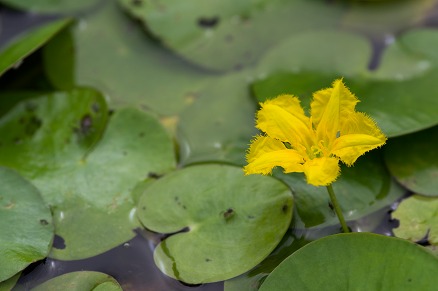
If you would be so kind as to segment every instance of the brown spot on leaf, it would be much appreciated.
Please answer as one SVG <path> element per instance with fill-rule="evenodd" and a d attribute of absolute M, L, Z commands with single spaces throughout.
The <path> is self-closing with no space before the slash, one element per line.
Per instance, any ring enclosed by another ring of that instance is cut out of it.
<path fill-rule="evenodd" d="M 84 135 L 88 135 L 91 131 L 93 123 L 93 121 L 91 115 L 87 114 L 83 116 L 80 123 L 80 132 Z"/>
<path fill-rule="evenodd" d="M 227 220 L 228 220 L 232 218 L 235 214 L 235 213 L 234 209 L 230 207 L 231 208 L 229 208 L 223 212 L 222 213 L 222 214 L 226 221 Z"/>
<path fill-rule="evenodd" d="M 287 213 L 289 206 L 286 204 L 285 203 L 282 207 L 282 211 L 285 213 Z"/>
<path fill-rule="evenodd" d="M 94 113 L 98 113 L 100 111 L 100 107 L 98 103 L 93 103 L 91 107 L 91 108 Z"/>
<path fill-rule="evenodd" d="M 200 17 L 198 20 L 198 25 L 203 28 L 212 28 L 216 26 L 219 22 L 219 17 L 217 16 L 213 16 L 215 17 Z"/>
<path fill-rule="evenodd" d="M 136 7 L 142 6 L 143 2 L 142 0 L 132 0 L 131 2 L 133 6 L 138 6 Z"/>
<path fill-rule="evenodd" d="M 160 175 L 154 172 L 149 172 L 148 174 L 148 178 L 158 179 L 163 175 Z"/>

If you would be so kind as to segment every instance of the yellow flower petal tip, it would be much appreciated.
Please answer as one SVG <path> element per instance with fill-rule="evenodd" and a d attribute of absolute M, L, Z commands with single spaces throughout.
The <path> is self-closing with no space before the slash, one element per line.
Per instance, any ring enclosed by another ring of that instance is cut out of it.
<path fill-rule="evenodd" d="M 311 104 L 311 117 L 306 116 L 298 98 L 292 95 L 282 95 L 261 103 L 261 108 L 257 114 L 256 127 L 265 133 L 257 137 L 252 141 L 246 157 L 248 164 L 244 168 L 245 174 L 270 174 L 275 166 L 283 167 L 285 173 L 294 172 L 304 172 L 308 183 L 317 186 L 327 186 L 336 180 L 340 173 L 339 160 L 350 166 L 362 155 L 366 152 L 384 145 L 387 138 L 372 119 L 364 113 L 355 111 L 355 107 L 359 100 L 345 85 L 342 79 L 337 79 L 332 83 L 332 87 L 314 92 Z"/>

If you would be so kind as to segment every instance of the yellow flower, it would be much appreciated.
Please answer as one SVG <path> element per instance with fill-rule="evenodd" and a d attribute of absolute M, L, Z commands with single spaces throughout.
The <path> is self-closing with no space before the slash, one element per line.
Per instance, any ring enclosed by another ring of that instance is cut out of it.
<path fill-rule="evenodd" d="M 263 102 L 257 116 L 256 127 L 265 133 L 256 137 L 252 142 L 246 157 L 248 165 L 244 167 L 245 174 L 270 174 L 275 166 L 281 166 L 285 173 L 294 172 L 304 172 L 308 183 L 317 186 L 326 186 L 335 181 L 340 172 L 339 160 L 350 166 L 363 154 L 368 151 L 381 146 L 386 142 L 386 138 L 373 120 L 363 113 L 355 111 L 355 106 L 359 101 L 343 83 L 341 78 L 333 82 L 332 87 L 315 92 L 311 104 L 311 118 L 306 116 L 298 98 L 291 95 L 280 95 L 274 99 Z"/>

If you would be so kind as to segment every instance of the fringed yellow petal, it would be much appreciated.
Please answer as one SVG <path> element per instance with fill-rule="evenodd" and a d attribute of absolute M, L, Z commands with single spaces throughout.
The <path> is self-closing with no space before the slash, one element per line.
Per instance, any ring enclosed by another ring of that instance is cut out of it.
<path fill-rule="evenodd" d="M 306 117 L 297 97 L 290 95 L 281 95 L 274 99 L 261 103 L 261 108 L 257 115 L 256 127 L 265 132 L 267 136 L 258 136 L 252 143 L 247 156 L 248 165 L 244 168 L 245 174 L 269 174 L 275 166 L 282 166 L 286 172 L 304 172 L 308 183 L 317 186 L 325 186 L 334 182 L 340 173 L 339 159 L 348 165 L 353 164 L 359 156 L 370 150 L 383 145 L 386 141 L 386 137 L 371 118 L 362 113 L 355 111 L 355 106 L 359 101 L 343 83 L 342 79 L 337 79 L 330 88 L 315 92 L 311 107 L 312 118 Z M 287 148 L 284 143 L 290 143 L 292 149 Z"/>
<path fill-rule="evenodd" d="M 286 149 L 285 145 L 280 141 L 270 137 L 259 135 L 258 134 L 251 142 L 251 144 L 246 156 L 246 159 L 248 163 L 252 162 L 253 161 L 262 155 L 269 152 L 272 152 Z"/>
<path fill-rule="evenodd" d="M 307 183 L 316 186 L 326 186 L 332 183 L 336 180 L 340 173 L 340 168 L 338 163 L 338 159 L 333 157 L 327 158 L 326 156 L 321 158 L 317 158 L 309 160 L 304 163 L 304 172 L 306 176 Z"/>
<path fill-rule="evenodd" d="M 306 116 L 305 116 L 297 98 L 290 95 L 281 95 L 274 99 L 263 102 L 257 116 L 256 127 L 263 131 L 269 136 L 284 142 L 289 142 L 295 150 L 299 150 L 303 147 L 309 147 L 313 141 L 313 135 L 311 129 L 310 119 Z"/>
<path fill-rule="evenodd" d="M 311 103 L 311 111 L 312 121 L 315 127 L 318 128 L 325 115 L 325 119 L 323 122 L 328 123 L 337 131 L 337 126 L 345 123 L 349 115 L 354 112 L 356 105 L 359 101 L 349 90 L 343 83 L 342 78 L 334 81 L 331 88 L 325 89 L 318 91 L 313 94 L 313 99 Z M 320 130 L 324 132 L 324 128 L 328 128 L 326 124 Z M 332 119 L 337 116 L 337 121 Z M 335 111 L 335 117 L 333 114 Z"/>
<path fill-rule="evenodd" d="M 356 161 L 358 157 L 370 150 L 377 148 L 385 144 L 387 138 L 381 131 L 373 120 L 362 112 L 357 112 L 350 115 L 350 120 L 346 122 L 340 132 L 340 137 L 335 140 L 331 152 L 333 154 L 340 158 L 345 164 L 350 165 Z"/>
<path fill-rule="evenodd" d="M 316 133 L 317 139 L 325 142 L 326 146 L 330 146 L 330 144 L 336 137 L 337 132 L 339 129 L 340 107 L 340 83 L 338 82 L 333 84 L 333 88 L 331 90 L 331 95 L 323 110 L 322 115 L 316 127 Z M 313 119 L 314 118 L 312 115 L 312 121 L 315 122 Z"/>
<path fill-rule="evenodd" d="M 339 138 L 335 141 L 334 146 L 332 150 L 332 154 L 338 157 L 343 162 L 349 166 L 353 164 L 360 156 L 369 151 L 383 145 L 385 141 L 372 136 L 361 134 L 349 134 L 351 135 L 346 135 Z"/>
<path fill-rule="evenodd" d="M 243 168 L 246 175 L 253 174 L 262 174 L 266 175 L 271 173 L 273 168 L 277 166 L 280 166 L 284 168 L 285 172 L 302 172 L 303 170 L 302 166 L 303 158 L 299 153 L 294 150 L 285 148 L 282 142 L 266 136 L 258 136 L 251 144 L 247 157 L 248 165 Z"/>
<path fill-rule="evenodd" d="M 364 113 L 360 112 L 355 112 L 349 115 L 348 120 L 343 125 L 340 129 L 340 135 L 353 134 L 366 134 L 374 136 L 386 140 L 385 136 L 377 125 L 375 121 L 370 117 Z"/>
<path fill-rule="evenodd" d="M 271 104 L 276 105 L 282 108 L 299 119 L 305 124 L 309 124 L 309 119 L 305 114 L 303 109 L 300 104 L 300 100 L 296 97 L 292 95 L 288 94 L 282 94 L 273 99 L 268 100 L 263 104 Z"/>

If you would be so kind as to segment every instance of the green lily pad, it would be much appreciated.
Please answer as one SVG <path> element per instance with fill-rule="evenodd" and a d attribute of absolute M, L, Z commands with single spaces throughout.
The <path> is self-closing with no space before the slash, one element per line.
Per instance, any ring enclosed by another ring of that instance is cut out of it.
<path fill-rule="evenodd" d="M 343 211 L 344 216 L 347 221 L 355 220 L 380 209 L 394 202 L 405 194 L 405 190 L 396 183 L 392 181 L 385 167 L 378 151 L 373 151 L 359 158 L 357 162 L 351 167 L 341 165 L 341 175 L 336 182 L 333 183 L 333 188 Z M 283 174 L 280 170 L 275 170 L 274 176 L 286 182 L 291 188 L 294 194 L 296 204 L 297 214 L 301 219 L 306 228 L 318 226 L 319 227 L 339 223 L 335 214 L 329 207 L 329 196 L 325 187 L 317 187 L 307 184 L 305 177 L 302 173 Z"/>
<path fill-rule="evenodd" d="M 236 2 L 232 0 L 224 1 L 212 1 L 206 2 L 201 0 L 181 1 L 145 1 L 139 2 L 128 0 L 119 0 L 124 9 L 134 17 L 141 20 L 147 29 L 160 39 L 168 47 L 190 61 L 206 68 L 217 70 L 226 70 L 239 69 L 255 63 L 272 45 L 283 39 L 295 34 L 321 27 L 334 27 L 338 22 L 343 8 L 335 5 L 327 5 L 321 1 L 289 0 L 285 1 L 281 0 L 270 1 L 262 0 L 249 0 Z M 318 15 L 317 19 L 313 15 Z"/>
<path fill-rule="evenodd" d="M 387 136 L 392 137 L 418 131 L 438 124 L 438 116 L 435 111 L 438 106 L 438 99 L 430 97 L 438 93 L 438 87 L 436 81 L 438 77 L 438 69 L 433 69 L 426 73 L 407 80 L 400 81 L 388 80 L 378 80 L 349 77 L 344 78 L 344 82 L 361 101 L 357 106 L 357 110 L 366 113 L 372 117 Z M 314 72 L 302 73 L 283 73 L 274 74 L 263 80 L 254 83 L 253 90 L 258 100 L 263 101 L 267 98 L 274 97 L 279 94 L 289 93 L 298 96 L 305 107 L 309 108 L 311 93 L 323 88 L 329 87 L 332 81 L 339 77 L 339 74 L 328 75 Z M 396 97 L 398 102 L 393 102 Z M 300 82 L 303 78 L 306 82 Z"/>
<path fill-rule="evenodd" d="M 392 217 L 399 220 L 400 224 L 399 227 L 394 229 L 394 234 L 398 237 L 410 240 L 416 242 L 426 238 L 430 244 L 438 245 L 438 198 L 424 197 L 420 195 L 414 195 L 402 201 L 396 210 L 392 213 Z"/>
<path fill-rule="evenodd" d="M 438 142 L 438 126 L 412 134 L 389 140 L 388 144 L 385 151 L 385 160 L 388 168 L 397 181 L 410 190 L 416 193 L 428 196 L 438 196 L 438 154 L 436 145 Z"/>
<path fill-rule="evenodd" d="M 259 291 L 296 290 L 425 290 L 429 291 L 435 290 L 438 283 L 436 272 L 438 268 L 438 259 L 425 249 L 405 240 L 368 233 L 349 233 L 329 236 L 308 244 L 290 256 L 278 266 L 264 282 Z"/>
<path fill-rule="evenodd" d="M 249 271 L 237 277 L 224 281 L 224 291 L 257 291 L 260 287 L 262 283 L 271 272 L 285 259 L 294 252 L 310 242 L 309 240 L 302 236 L 302 232 L 295 233 L 294 225 L 295 215 L 292 224 L 280 243 L 270 255 L 258 265 Z"/>
<path fill-rule="evenodd" d="M 63 165 L 76 164 L 78 159 L 82 159 L 90 148 L 95 144 L 102 134 L 108 121 L 107 105 L 102 95 L 96 91 L 89 89 L 79 89 L 68 92 L 60 92 L 39 96 L 35 94 L 23 94 L 24 98 L 35 97 L 31 99 L 27 99 L 19 103 L 6 114 L 0 121 L 0 149 L 1 155 L 0 160 L 2 164 L 19 170 L 32 179 L 40 173 L 41 169 L 50 170 L 62 169 Z"/>
<path fill-rule="evenodd" d="M 46 44 L 42 49 L 45 71 L 47 76 L 53 87 L 59 90 L 69 90 L 75 88 L 75 57 L 74 59 L 75 49 L 73 39 L 72 30 L 70 26 L 59 33 Z"/>
<path fill-rule="evenodd" d="M 132 229 L 139 226 L 135 216 L 135 207 L 131 192 L 138 183 L 146 179 L 150 173 L 161 174 L 174 168 L 175 162 L 172 141 L 165 131 L 155 119 L 135 109 L 122 109 L 113 114 L 107 124 L 108 112 L 103 98 L 98 92 L 88 89 L 79 89 L 68 92 L 58 92 L 22 102 L 0 120 L 1 145 L 0 150 L 0 162 L 18 170 L 40 189 L 45 199 L 52 207 L 56 228 L 56 233 L 64 240 L 65 248 L 54 248 L 50 256 L 60 259 L 80 259 L 96 255 L 117 246 L 135 235 Z"/>
<path fill-rule="evenodd" d="M 438 45 L 438 32 L 436 29 L 420 28 L 417 28 L 410 30 L 403 34 L 400 39 L 401 43 L 406 49 L 426 57 L 434 62 L 437 67 L 438 64 L 438 52 L 434 49 L 433 49 L 435 45 Z"/>
<path fill-rule="evenodd" d="M 270 255 L 258 265 L 249 271 L 237 277 L 224 281 L 224 291 L 257 291 L 268 275 L 283 261 L 289 256 L 310 242 L 330 235 L 336 234 L 340 232 L 340 226 L 314 227 L 303 229 L 302 222 L 296 211 L 290 227 L 280 243 Z M 389 207 L 386 206 L 381 209 L 349 222 L 350 227 L 355 231 L 365 232 L 382 231 L 382 222 L 388 220 L 388 211 Z M 432 251 L 434 246 L 430 246 Z"/>
<path fill-rule="evenodd" d="M 46 13 L 68 13 L 75 12 L 89 8 L 97 4 L 99 0 L 78 0 L 74 1 L 66 0 L 40 0 L 36 1 L 22 0 L 0 0 L 0 3 L 7 5 L 13 8 L 27 11 L 31 12 Z"/>
<path fill-rule="evenodd" d="M 13 67 L 20 65 L 23 59 L 42 46 L 59 32 L 71 23 L 71 19 L 62 19 L 37 27 L 20 35 L 7 46 L 0 51 L 0 75 L 4 74 L 4 72 Z"/>
<path fill-rule="evenodd" d="M 243 73 L 230 74 L 217 79 L 209 83 L 199 91 L 196 102 L 194 103 L 181 113 L 177 132 L 180 145 L 180 159 L 182 164 L 188 164 L 196 162 L 211 161 L 221 161 L 241 165 L 245 164 L 245 153 L 249 142 L 257 132 L 254 126 L 254 116 L 256 107 L 248 92 L 247 81 L 248 72 L 242 72 Z"/>
<path fill-rule="evenodd" d="M 431 251 L 434 255 L 438 257 L 438 246 L 436 245 L 428 245 L 430 246 L 425 246 L 427 249 Z"/>
<path fill-rule="evenodd" d="M 418 52 L 420 51 L 410 49 L 406 44 L 405 38 L 408 33 L 400 36 L 385 48 L 381 54 L 377 68 L 372 71 L 368 71 L 365 75 L 367 78 L 379 80 L 387 80 L 402 81 L 416 77 L 426 73 L 434 66 L 435 61 L 427 55 Z"/>
<path fill-rule="evenodd" d="M 18 273 L 12 277 L 4 281 L 0 282 L 0 291 L 11 291 L 12 289 L 16 284 L 19 278 L 20 278 L 21 272 Z"/>
<path fill-rule="evenodd" d="M 352 30 L 359 32 L 366 33 L 370 35 L 394 34 L 404 30 L 416 24 L 425 17 L 429 10 L 433 9 L 435 4 L 434 0 L 400 1 L 385 1 L 361 0 L 359 1 L 350 1 L 348 8 L 342 18 L 341 22 L 341 26 L 351 31 Z"/>
<path fill-rule="evenodd" d="M 109 291 L 122 291 L 122 289 L 118 282 L 112 277 L 106 274 L 98 272 L 90 271 L 78 271 L 64 274 L 49 280 L 43 283 L 32 289 L 32 291 L 54 291 L 61 290 L 84 291 L 106 290 Z"/>
<path fill-rule="evenodd" d="M 150 185 L 140 199 L 138 209 L 138 216 L 143 225 L 152 231 L 172 234 L 157 246 L 154 255 L 155 263 L 165 274 L 176 279 L 193 284 L 220 281 L 234 277 L 252 268 L 265 258 L 281 240 L 290 223 L 292 212 L 292 195 L 286 185 L 270 177 L 256 175 L 244 176 L 241 168 L 223 165 L 210 164 L 194 166 L 169 174 Z"/>
<path fill-rule="evenodd" d="M 274 72 L 290 72 L 294 73 L 311 71 L 328 74 L 338 74 L 345 77 L 359 76 L 374 79 L 399 80 L 410 78 L 423 73 L 431 66 L 430 56 L 419 52 L 429 50 L 429 54 L 433 53 L 429 46 L 421 45 L 422 42 L 429 44 L 429 38 L 437 38 L 432 32 L 426 33 L 422 30 L 418 32 L 408 33 L 399 37 L 385 47 L 379 59 L 378 67 L 370 71 L 369 67 L 372 56 L 371 44 L 367 38 L 357 34 L 337 30 L 323 29 L 297 34 L 276 43 L 261 59 L 256 68 L 258 78 L 264 78 Z M 416 43 L 418 38 L 420 45 L 415 46 L 410 43 Z M 410 42 L 411 37 L 415 38 Z"/>
<path fill-rule="evenodd" d="M 4 115 L 17 104 L 22 101 L 25 100 L 34 98 L 40 95 L 40 92 L 22 91 L 3 91 L 5 92 L 1 92 L 0 113 L 0 118 Z"/>
<path fill-rule="evenodd" d="M 174 115 L 183 109 L 192 102 L 198 90 L 211 76 L 204 71 L 194 68 L 160 47 L 153 40 L 146 38 L 141 28 L 126 20 L 126 16 L 118 8 L 115 0 L 107 0 L 97 12 L 83 16 L 74 28 L 73 34 L 76 51 L 75 60 L 75 77 L 77 84 L 91 86 L 104 92 L 109 96 L 112 106 L 138 105 L 161 115 Z"/>
<path fill-rule="evenodd" d="M 0 256 L 1 260 L 0 269 L 0 282 L 9 279 L 32 263 L 46 257 L 49 252 L 52 242 L 54 231 L 50 209 L 45 203 L 38 190 L 26 180 L 13 171 L 0 166 Z"/>
<path fill-rule="evenodd" d="M 300 71 L 315 71 L 323 73 L 339 73 L 345 76 L 358 75 L 366 74 L 370 57 L 372 52 L 370 43 L 364 37 L 357 34 L 350 33 L 334 30 L 317 30 L 294 35 L 279 42 L 268 51 L 261 59 L 256 68 L 259 76 L 266 76 L 271 73 L 280 71 L 296 73 Z"/>

